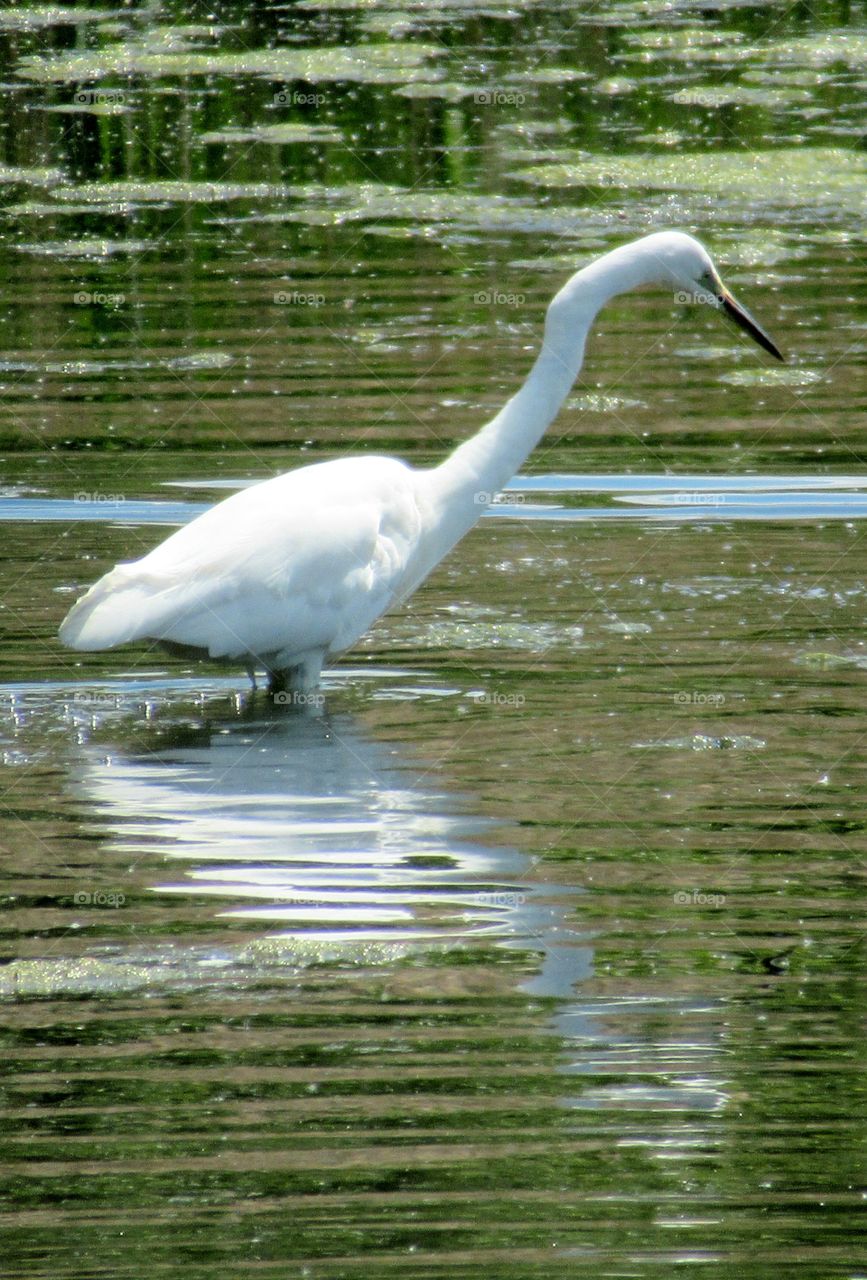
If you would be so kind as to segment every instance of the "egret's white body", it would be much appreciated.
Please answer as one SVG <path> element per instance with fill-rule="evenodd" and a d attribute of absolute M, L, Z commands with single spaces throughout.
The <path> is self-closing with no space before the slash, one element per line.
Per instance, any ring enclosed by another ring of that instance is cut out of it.
<path fill-rule="evenodd" d="M 384 612 L 407 597 L 479 518 L 486 505 L 511 479 L 558 412 L 581 367 L 586 336 L 600 307 L 611 297 L 644 284 L 661 283 L 724 309 L 768 351 L 782 359 L 773 342 L 724 288 L 707 252 L 695 239 L 678 232 L 658 232 L 615 250 L 572 276 L 548 307 L 542 348 L 523 386 L 495 417 L 437 467 L 421 471 L 389 457 L 353 457 L 307 466 L 259 483 L 229 497 L 174 533 L 141 560 L 120 564 L 100 579 L 72 609 L 59 630 L 63 643 L 80 650 L 95 650 L 147 639 L 267 671 L 272 684 L 308 690 L 318 682 L 323 665 L 350 647 Z"/>

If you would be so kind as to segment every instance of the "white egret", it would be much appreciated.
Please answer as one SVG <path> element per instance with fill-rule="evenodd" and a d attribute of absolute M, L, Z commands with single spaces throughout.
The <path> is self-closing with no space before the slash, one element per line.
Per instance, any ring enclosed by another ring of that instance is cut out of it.
<path fill-rule="evenodd" d="M 645 284 L 659 284 L 723 310 L 773 357 L 784 359 L 772 340 L 725 288 L 709 255 L 697 240 L 681 232 L 654 233 L 610 252 L 572 276 L 548 306 L 542 348 L 522 387 L 488 423 L 435 468 L 417 470 L 392 457 L 351 457 L 308 466 L 271 478 L 230 496 L 176 532 L 140 560 L 116 565 L 75 604 L 59 629 L 62 642 L 77 650 L 100 650 L 133 641 L 153 640 L 182 653 L 244 665 L 255 682 L 255 669 L 266 670 L 272 689 L 309 690 L 317 685 L 323 666 L 354 644 L 383 613 L 406 599 L 478 520 L 487 504 L 512 478 L 559 411 L 581 367 L 586 337 L 598 311 L 612 297 Z"/>

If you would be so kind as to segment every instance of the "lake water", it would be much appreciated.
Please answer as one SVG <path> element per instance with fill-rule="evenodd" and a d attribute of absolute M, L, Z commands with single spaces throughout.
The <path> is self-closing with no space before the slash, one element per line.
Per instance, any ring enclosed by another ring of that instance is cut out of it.
<path fill-rule="evenodd" d="M 2 1201 L 4 1274 L 17 1277 L 419 1277 L 699 1276 L 860 1280 L 867 1272 L 864 1233 L 865 513 L 865 13 L 862 5 L 454 3 L 318 0 L 271 6 L 152 5 L 9 8 L 0 14 L 3 73 L 0 252 L 0 845 L 4 854 Z M 381 621 L 301 708 L 250 691 L 244 674 L 194 666 L 143 645 L 105 654 L 70 654 L 55 638 L 60 620 L 82 588 L 230 491 L 309 460 L 387 450 L 424 465 L 464 438 L 518 387 L 536 351 L 546 301 L 575 268 L 613 245 L 663 225 L 696 232 L 788 358 L 778 367 L 712 314 L 654 290 L 619 299 L 601 315 L 571 401 L 507 492 L 405 608 Z"/>

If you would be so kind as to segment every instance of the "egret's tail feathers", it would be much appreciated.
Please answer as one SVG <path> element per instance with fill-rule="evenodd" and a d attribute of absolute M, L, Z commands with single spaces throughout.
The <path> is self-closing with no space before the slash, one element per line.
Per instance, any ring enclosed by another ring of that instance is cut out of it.
<path fill-rule="evenodd" d="M 60 627 L 59 636 L 62 642 L 70 648 L 85 651 L 107 649 L 154 634 L 154 627 L 163 611 L 159 606 L 160 593 L 155 593 L 153 584 L 143 579 L 134 566 L 121 564 L 104 576 L 74 605 Z"/>
<path fill-rule="evenodd" d="M 250 618 L 269 601 L 239 599 L 237 584 L 230 579 L 215 584 L 206 574 L 195 579 L 172 577 L 135 562 L 119 565 L 103 577 L 73 607 L 60 627 L 60 641 L 77 650 L 100 650 L 139 640 L 168 641 L 203 651 L 216 658 L 240 656 L 258 650 L 255 636 L 250 633 Z M 276 648 L 264 635 L 262 653 Z"/>

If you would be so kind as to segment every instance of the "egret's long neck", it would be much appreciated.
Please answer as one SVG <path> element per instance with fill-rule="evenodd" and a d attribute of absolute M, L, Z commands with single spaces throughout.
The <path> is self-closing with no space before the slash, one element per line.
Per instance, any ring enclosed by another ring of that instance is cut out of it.
<path fill-rule="evenodd" d="M 543 346 L 524 384 L 496 416 L 430 474 L 433 490 L 442 505 L 450 507 L 454 516 L 464 507 L 470 525 L 485 506 L 485 495 L 494 495 L 509 482 L 556 416 L 573 385 L 583 361 L 586 336 L 599 309 L 613 296 L 651 280 L 659 269 L 635 252 L 632 245 L 613 251 L 572 277 L 554 298 L 547 310 Z"/>
<path fill-rule="evenodd" d="M 585 324 L 580 331 L 574 327 L 567 343 L 551 341 L 548 325 L 543 346 L 522 387 L 480 431 L 456 450 L 439 468 L 443 479 L 452 483 L 473 482 L 479 491 L 494 495 L 510 481 L 557 415 L 574 383 L 583 361 L 586 330 Z"/>

